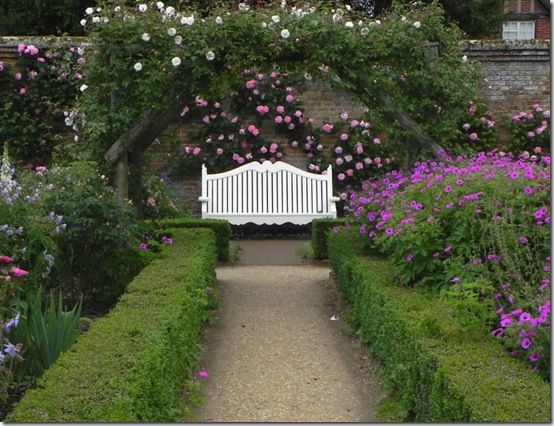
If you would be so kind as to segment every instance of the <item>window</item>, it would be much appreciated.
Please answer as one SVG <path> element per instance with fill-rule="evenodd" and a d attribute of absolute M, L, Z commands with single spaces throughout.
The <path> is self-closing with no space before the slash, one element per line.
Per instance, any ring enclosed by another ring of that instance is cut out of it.
<path fill-rule="evenodd" d="M 530 40 L 535 38 L 535 21 L 508 21 L 503 23 L 503 27 L 502 38 L 508 40 Z"/>

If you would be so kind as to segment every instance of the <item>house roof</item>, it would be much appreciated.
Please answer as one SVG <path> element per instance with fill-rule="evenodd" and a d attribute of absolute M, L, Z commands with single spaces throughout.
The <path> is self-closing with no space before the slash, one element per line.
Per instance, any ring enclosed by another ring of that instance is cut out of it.
<path fill-rule="evenodd" d="M 548 10 L 550 10 L 551 6 L 549 0 L 539 0 L 540 3 Z"/>

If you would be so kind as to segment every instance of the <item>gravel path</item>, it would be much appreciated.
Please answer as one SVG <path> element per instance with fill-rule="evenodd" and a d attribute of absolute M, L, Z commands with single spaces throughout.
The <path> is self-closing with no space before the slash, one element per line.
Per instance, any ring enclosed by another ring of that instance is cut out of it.
<path fill-rule="evenodd" d="M 351 330 L 342 320 L 330 321 L 333 315 L 341 316 L 339 301 L 327 267 L 307 265 L 283 266 L 277 252 L 274 257 L 263 256 L 264 261 L 280 265 L 219 267 L 217 273 L 222 308 L 216 312 L 216 319 L 206 332 L 204 343 L 206 350 L 199 366 L 210 373 L 204 387 L 204 404 L 197 410 L 195 422 L 376 422 L 376 406 L 382 395 L 381 387 L 375 374 L 375 365 L 366 350 L 352 334 Z M 244 250 L 242 263 L 251 264 L 251 256 L 258 256 L 260 245 L 241 242 Z M 299 242 L 290 242 L 289 248 L 299 246 Z"/>

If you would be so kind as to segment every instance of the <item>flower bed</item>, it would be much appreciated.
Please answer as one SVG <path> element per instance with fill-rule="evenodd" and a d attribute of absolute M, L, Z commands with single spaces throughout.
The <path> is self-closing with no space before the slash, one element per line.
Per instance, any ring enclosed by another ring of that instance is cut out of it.
<path fill-rule="evenodd" d="M 479 330 L 479 321 L 466 316 L 464 306 L 440 300 L 419 289 L 403 288 L 394 284 L 392 266 L 389 262 L 361 257 L 360 253 L 366 242 L 348 231 L 330 235 L 329 244 L 331 266 L 352 309 L 352 315 L 360 337 L 371 345 L 371 350 L 382 363 L 386 380 L 397 400 L 403 421 L 430 422 L 548 422 L 550 418 L 550 386 L 517 359 L 511 358 L 504 352 L 500 344 Z M 466 318 L 471 324 L 460 325 L 452 321 L 453 317 Z"/>
<path fill-rule="evenodd" d="M 108 315 L 94 323 L 89 331 L 45 373 L 39 381 L 36 389 L 28 391 L 7 421 L 14 422 L 153 422 L 178 420 L 182 385 L 196 359 L 200 327 L 207 318 L 208 294 L 205 286 L 213 281 L 216 255 L 215 242 L 212 232 L 204 229 L 176 230 L 172 232 L 175 242 L 132 281 L 116 306 Z"/>

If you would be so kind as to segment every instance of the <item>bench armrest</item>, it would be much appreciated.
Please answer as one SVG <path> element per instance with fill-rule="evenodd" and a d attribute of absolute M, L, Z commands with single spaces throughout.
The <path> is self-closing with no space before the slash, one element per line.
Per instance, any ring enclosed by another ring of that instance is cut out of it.
<path fill-rule="evenodd" d="M 205 203 L 209 201 L 209 198 L 208 197 L 204 197 L 202 196 L 198 198 L 199 201 L 203 203 Z"/>
<path fill-rule="evenodd" d="M 331 198 L 330 196 L 330 201 L 333 202 L 337 202 L 341 201 L 341 198 L 339 197 L 332 196 Z"/>

